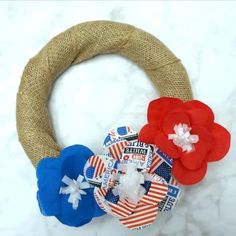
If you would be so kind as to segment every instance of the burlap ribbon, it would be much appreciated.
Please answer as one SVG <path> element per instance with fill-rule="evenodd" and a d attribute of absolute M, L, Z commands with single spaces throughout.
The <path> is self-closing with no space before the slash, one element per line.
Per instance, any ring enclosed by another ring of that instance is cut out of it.
<path fill-rule="evenodd" d="M 79 24 L 54 37 L 36 56 L 30 59 L 24 70 L 17 98 L 17 105 L 16 114 L 19 139 L 27 155 L 35 166 L 43 158 L 48 156 L 55 157 L 59 154 L 60 148 L 56 143 L 52 126 L 49 117 L 47 106 L 48 99 L 53 83 L 59 75 L 67 69 L 71 65 L 76 64 L 99 54 L 112 53 L 116 53 L 125 57 L 136 63 L 143 68 L 159 91 L 161 96 L 166 96 L 177 97 L 186 100 L 192 99 L 192 94 L 190 85 L 186 71 L 178 58 L 161 42 L 153 36 L 142 30 L 130 25 L 106 21 L 94 21 Z"/>

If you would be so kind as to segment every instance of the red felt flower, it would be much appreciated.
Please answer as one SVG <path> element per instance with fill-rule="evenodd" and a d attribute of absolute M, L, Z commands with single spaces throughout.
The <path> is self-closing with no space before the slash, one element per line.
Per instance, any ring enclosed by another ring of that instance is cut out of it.
<path fill-rule="evenodd" d="M 162 97 L 153 101 L 149 104 L 147 116 L 148 122 L 141 130 L 139 136 L 140 141 L 150 144 L 154 144 L 173 160 L 173 167 L 172 171 L 174 176 L 181 184 L 190 185 L 197 183 L 203 179 L 207 170 L 207 163 L 220 160 L 225 156 L 229 149 L 230 145 L 230 133 L 222 126 L 214 122 L 214 115 L 210 107 L 199 101 L 195 100 L 184 102 L 177 98 Z"/>

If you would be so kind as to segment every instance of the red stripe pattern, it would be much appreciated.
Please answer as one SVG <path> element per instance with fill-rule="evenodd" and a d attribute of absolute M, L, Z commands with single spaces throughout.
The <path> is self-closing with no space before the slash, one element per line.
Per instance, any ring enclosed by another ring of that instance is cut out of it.
<path fill-rule="evenodd" d="M 122 152 L 125 146 L 126 147 L 129 143 L 128 141 L 122 140 L 110 145 L 108 148 L 109 153 L 110 153 L 115 160 L 120 161 L 121 156 L 122 154 Z"/>
<path fill-rule="evenodd" d="M 96 169 L 95 170 L 94 176 L 95 178 L 101 175 L 105 172 L 106 169 L 103 161 L 101 157 L 97 156 L 92 156 L 89 160 L 89 164 Z"/>
<path fill-rule="evenodd" d="M 119 218 L 128 216 L 133 213 L 133 212 L 136 207 L 136 205 L 132 204 L 127 201 L 124 202 L 119 200 L 116 204 L 109 202 L 108 201 L 108 205 L 109 205 L 112 212 L 115 216 L 119 217 Z"/>
<path fill-rule="evenodd" d="M 152 161 L 152 162 L 149 172 L 151 174 L 153 174 L 160 164 L 161 165 L 163 163 L 163 159 L 156 154 L 157 153 L 153 152 Z"/>
<path fill-rule="evenodd" d="M 152 182 L 148 192 L 147 194 L 143 196 L 143 198 L 139 201 L 142 203 L 151 205 L 155 205 L 164 200 L 167 194 L 168 190 L 168 184 L 166 184 L 159 182 Z"/>
<path fill-rule="evenodd" d="M 172 176 L 169 182 L 169 184 L 175 186 L 179 187 L 179 184 L 177 180 L 173 177 Z"/>
<path fill-rule="evenodd" d="M 127 217 L 120 219 L 120 220 L 127 228 L 132 229 L 140 229 L 153 223 L 154 222 L 158 212 L 158 206 L 156 205 L 157 206 L 143 204 L 139 204 L 134 211 L 134 213 Z"/>

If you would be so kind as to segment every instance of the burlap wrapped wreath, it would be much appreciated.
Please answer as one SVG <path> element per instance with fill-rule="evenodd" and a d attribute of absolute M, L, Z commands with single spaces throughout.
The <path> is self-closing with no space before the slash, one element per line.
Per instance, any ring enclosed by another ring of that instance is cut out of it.
<path fill-rule="evenodd" d="M 24 70 L 17 98 L 17 128 L 20 141 L 25 151 L 32 162 L 36 166 L 39 160 L 46 156 L 57 156 L 61 148 L 56 143 L 52 126 L 49 117 L 47 106 L 48 98 L 53 84 L 60 74 L 64 72 L 69 66 L 76 64 L 100 54 L 112 53 L 116 53 L 130 59 L 143 68 L 159 91 L 161 96 L 177 97 L 183 100 L 187 100 L 192 99 L 192 93 L 187 74 L 179 59 L 160 41 L 149 33 L 130 25 L 106 21 L 96 21 L 79 24 L 72 27 L 53 38 L 37 55 L 30 60 Z"/>
<path fill-rule="evenodd" d="M 37 170 L 38 184 L 39 190 L 37 194 L 40 209 L 43 215 L 57 217 L 62 223 L 72 226 L 80 226 L 87 223 L 94 217 L 101 216 L 106 212 L 119 218 L 122 224 L 131 229 L 138 229 L 150 225 L 155 219 L 158 212 L 172 210 L 180 195 L 180 187 L 178 182 L 185 185 L 192 185 L 202 180 L 206 173 L 208 162 L 221 160 L 227 152 L 230 144 L 230 133 L 218 124 L 214 123 L 214 114 L 208 106 L 196 100 L 192 100 L 192 92 L 186 71 L 178 58 L 160 41 L 150 34 L 131 25 L 107 21 L 94 21 L 79 24 L 54 37 L 37 55 L 30 60 L 25 68 L 17 96 L 17 107 L 16 114 L 19 139 L 26 153 Z M 55 80 L 70 66 L 81 62 L 97 55 L 107 53 L 116 53 L 129 59 L 138 64 L 147 74 L 160 92 L 161 98 L 150 102 L 147 115 L 148 122 L 138 134 L 129 127 L 124 126 L 111 131 L 105 139 L 104 144 L 105 151 L 103 155 L 96 155 L 88 148 L 82 145 L 76 145 L 62 149 L 56 143 L 47 107 L 48 98 Z"/>

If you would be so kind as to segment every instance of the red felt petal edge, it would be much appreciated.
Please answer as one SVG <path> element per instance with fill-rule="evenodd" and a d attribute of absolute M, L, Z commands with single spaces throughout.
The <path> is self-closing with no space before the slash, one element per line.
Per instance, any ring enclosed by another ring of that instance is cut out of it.
<path fill-rule="evenodd" d="M 177 148 L 173 143 L 172 140 L 168 140 L 168 137 L 160 131 L 158 131 L 155 138 L 155 145 L 163 152 L 169 157 L 174 159 L 179 158 L 179 156 Z"/>
<path fill-rule="evenodd" d="M 175 133 L 174 130 L 174 126 L 180 124 L 185 124 L 189 126 L 190 126 L 190 122 L 188 116 L 183 112 L 170 112 L 164 119 L 162 125 L 162 129 L 166 135 Z"/>
<path fill-rule="evenodd" d="M 206 147 L 204 143 L 199 143 L 195 144 L 195 150 L 194 150 L 190 152 L 182 152 L 181 155 L 181 162 L 183 165 L 185 167 L 190 170 L 195 170 L 201 167 L 204 162 L 206 162 L 207 147 Z"/>
<path fill-rule="evenodd" d="M 149 103 L 147 115 L 148 122 L 157 122 L 158 120 L 162 120 L 167 113 L 171 110 L 175 108 L 179 105 L 183 103 L 180 99 L 176 98 L 166 97 L 161 97 L 161 98 L 154 100 Z"/>
<path fill-rule="evenodd" d="M 228 152 L 230 147 L 231 137 L 230 133 L 225 128 L 220 125 L 216 123 L 215 122 L 212 131 L 212 136 L 214 143 L 213 147 L 208 156 L 207 160 L 210 162 L 218 161 L 224 158 L 224 157 L 227 153 Z"/>
<path fill-rule="evenodd" d="M 138 139 L 139 141 L 149 144 L 154 144 L 156 135 L 157 135 L 158 127 L 157 128 L 157 123 L 148 123 L 150 124 L 146 124 L 141 130 L 139 134 Z"/>
<path fill-rule="evenodd" d="M 209 112 L 209 110 L 205 109 L 201 109 L 197 108 L 195 109 L 187 110 L 186 112 L 188 115 L 190 119 L 191 124 L 194 125 L 203 126 L 209 129 L 209 131 L 212 127 L 214 123 L 214 117 L 213 112 Z"/>
<path fill-rule="evenodd" d="M 207 163 L 204 163 L 199 169 L 195 170 L 189 170 L 185 168 L 182 164 L 180 160 L 174 160 L 172 172 L 174 177 L 178 180 L 180 184 L 185 185 L 191 185 L 195 184 L 199 182 L 203 179 L 206 174 L 207 170 Z"/>
<path fill-rule="evenodd" d="M 208 110 L 209 114 L 209 115 L 213 116 L 213 121 L 214 119 L 214 114 L 212 110 L 209 106 L 202 102 L 197 100 L 191 100 L 186 102 L 182 105 L 186 108 L 190 110 L 195 109 L 201 109 Z"/>

